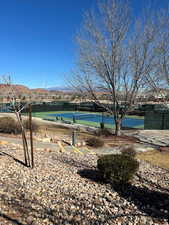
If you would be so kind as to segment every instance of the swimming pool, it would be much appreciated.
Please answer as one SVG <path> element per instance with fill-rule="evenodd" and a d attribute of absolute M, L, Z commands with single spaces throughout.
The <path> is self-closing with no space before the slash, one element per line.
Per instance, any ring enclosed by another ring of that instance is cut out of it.
<path fill-rule="evenodd" d="M 113 117 L 108 116 L 104 116 L 100 114 L 88 113 L 75 112 L 71 112 L 69 113 L 60 113 L 50 114 L 50 116 L 55 117 L 58 119 L 62 119 L 61 118 L 65 120 L 68 119 L 74 121 L 74 122 L 79 121 L 86 121 L 98 123 L 104 122 L 102 123 L 113 125 L 115 124 L 114 121 Z M 122 121 L 122 126 L 127 127 L 143 127 L 144 125 L 144 119 L 135 118 L 131 118 L 127 117 Z"/>

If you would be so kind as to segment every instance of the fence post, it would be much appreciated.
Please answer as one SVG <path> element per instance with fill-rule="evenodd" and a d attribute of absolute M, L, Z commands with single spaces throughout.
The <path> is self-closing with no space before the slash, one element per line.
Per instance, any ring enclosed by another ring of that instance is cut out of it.
<path fill-rule="evenodd" d="M 164 120 L 165 115 L 163 111 L 162 114 L 162 130 L 164 130 L 164 125 L 165 127 Z"/>
<path fill-rule="evenodd" d="M 73 117 L 73 123 L 76 123 L 76 120 L 74 114 Z"/>
<path fill-rule="evenodd" d="M 76 142 L 76 132 L 74 130 L 72 133 L 72 145 L 75 146 Z"/>
<path fill-rule="evenodd" d="M 32 124 L 32 107 L 30 103 L 29 105 L 29 124 L 30 134 L 30 138 L 31 152 L 31 166 L 33 169 L 34 165 L 34 161 L 33 146 L 33 139 Z"/>
<path fill-rule="evenodd" d="M 100 124 L 100 128 L 103 129 L 104 129 L 104 112 L 102 112 L 102 120 Z"/>

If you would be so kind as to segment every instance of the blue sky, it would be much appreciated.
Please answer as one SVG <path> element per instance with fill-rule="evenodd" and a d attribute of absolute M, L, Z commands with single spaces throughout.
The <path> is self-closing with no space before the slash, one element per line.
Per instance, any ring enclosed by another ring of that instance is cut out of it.
<path fill-rule="evenodd" d="M 0 28 L 1 32 L 0 39 L 0 74 L 11 73 L 14 83 L 17 83 L 25 85 L 31 88 L 42 87 L 65 86 L 64 76 L 68 74 L 74 65 L 76 53 L 75 34 L 77 32 L 81 25 L 84 12 L 94 6 L 97 1 L 95 0 L 0 0 Z M 139 13 L 141 9 L 147 5 L 147 0 L 130 0 L 134 8 L 134 12 L 135 14 Z M 168 0 L 153 0 L 157 2 L 157 7 L 159 6 L 166 7 Z"/>

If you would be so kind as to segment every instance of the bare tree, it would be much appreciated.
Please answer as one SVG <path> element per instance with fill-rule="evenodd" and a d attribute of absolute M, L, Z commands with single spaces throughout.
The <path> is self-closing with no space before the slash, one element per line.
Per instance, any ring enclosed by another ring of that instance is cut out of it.
<path fill-rule="evenodd" d="M 86 12 L 83 25 L 80 31 L 77 35 L 77 41 L 79 49 L 79 55 L 78 68 L 73 77 L 72 82 L 73 86 L 84 94 L 88 94 L 97 104 L 101 106 L 114 117 L 115 123 L 115 134 L 120 136 L 121 125 L 122 121 L 125 116 L 127 111 L 132 107 L 139 93 L 145 91 L 149 85 L 150 79 L 154 82 L 158 81 L 157 76 L 152 75 L 157 71 L 157 66 L 159 62 L 160 55 L 157 50 L 161 44 L 163 48 L 166 44 L 166 40 L 163 44 L 159 38 L 159 34 L 165 34 L 165 30 L 161 26 L 166 18 L 164 12 L 162 19 L 159 8 L 157 12 L 149 12 L 148 16 L 143 16 L 139 18 L 132 18 L 131 10 L 127 1 L 117 0 L 108 0 L 98 4 L 98 9 L 94 11 Z M 108 94 L 114 107 L 101 103 L 97 93 L 101 91 Z M 121 101 L 123 98 L 123 109 L 121 106 Z"/>
<path fill-rule="evenodd" d="M 31 110 L 31 106 L 30 102 L 23 104 L 19 101 L 16 100 L 19 95 L 19 93 L 17 89 L 14 89 L 12 83 L 10 75 L 5 75 L 1 77 L 2 82 L 5 86 L 6 94 L 10 95 L 9 96 L 9 100 L 11 105 L 11 108 L 15 114 L 18 122 L 21 128 L 22 139 L 23 145 L 24 155 L 25 165 L 29 167 L 34 167 L 33 154 L 33 147 L 32 128 L 32 121 Z M 24 109 L 28 107 L 29 105 L 29 123 L 30 133 L 31 153 L 29 153 L 28 142 L 27 140 L 25 128 L 23 122 L 21 113 Z"/>
<path fill-rule="evenodd" d="M 161 11 L 157 17 L 158 21 L 158 35 L 156 43 L 155 42 L 156 46 L 155 50 L 156 52 L 155 58 L 156 56 L 156 65 L 153 71 L 153 73 L 147 73 L 146 78 L 149 86 L 152 90 L 155 93 L 162 99 L 165 104 L 166 96 L 167 95 L 163 93 L 168 90 L 169 93 L 169 7 L 165 10 Z"/>

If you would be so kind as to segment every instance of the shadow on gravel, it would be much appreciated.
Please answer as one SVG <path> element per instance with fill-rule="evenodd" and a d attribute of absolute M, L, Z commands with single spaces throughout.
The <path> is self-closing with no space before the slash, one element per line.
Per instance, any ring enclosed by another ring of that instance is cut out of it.
<path fill-rule="evenodd" d="M 148 189 L 149 188 L 144 188 L 131 185 L 128 185 L 122 190 L 115 188 L 119 195 L 124 198 L 130 202 L 134 203 L 138 208 L 138 209 L 144 213 L 148 216 L 159 219 L 167 219 L 169 222 L 169 211 L 168 213 L 169 207 L 169 194 L 167 193 L 162 192 Z"/>
<path fill-rule="evenodd" d="M 97 182 L 103 182 L 103 181 L 100 175 L 98 170 L 94 169 L 82 169 L 84 170 L 80 170 L 77 172 L 82 178 L 86 178 L 92 181 Z"/>
<path fill-rule="evenodd" d="M 14 219 L 13 219 L 5 214 L 0 212 L 0 218 L 2 218 L 10 222 L 15 225 L 24 225 L 24 224 L 19 222 L 18 220 Z"/>
<path fill-rule="evenodd" d="M 88 168 L 90 169 L 94 166 L 90 166 L 87 160 L 80 161 L 79 159 L 74 159 L 73 157 L 69 156 L 62 156 L 59 158 L 55 158 L 57 159 L 53 158 L 53 159 L 60 162 L 76 168 Z"/>
<path fill-rule="evenodd" d="M 123 188 L 119 187 L 113 187 L 114 192 L 115 191 L 123 198 L 137 206 L 138 209 L 143 213 L 142 215 L 150 216 L 151 217 L 164 220 L 165 219 L 169 221 L 169 190 L 161 188 L 159 188 L 155 190 L 151 190 L 147 188 L 138 187 L 133 185 L 127 185 Z M 82 169 L 84 170 L 79 170 L 78 173 L 81 177 L 86 178 L 95 182 L 102 183 L 103 183 L 103 181 L 100 176 L 98 171 L 93 169 Z M 112 218 L 115 217 L 121 217 L 126 216 L 125 213 L 124 215 L 114 216 L 112 214 Z M 151 185 L 151 180 L 150 183 Z M 164 192 L 159 192 L 162 191 Z"/>
<path fill-rule="evenodd" d="M 151 181 L 151 180 L 144 178 L 137 174 L 137 176 L 142 183 L 145 183 L 156 188 L 157 189 L 164 192 L 168 192 L 169 194 L 169 189 L 162 187 L 157 183 Z M 164 176 L 166 174 L 167 177 L 169 175 L 169 171 L 167 169 L 165 174 L 163 173 Z"/>
<path fill-rule="evenodd" d="M 7 156 L 11 158 L 18 163 L 22 164 L 24 166 L 28 167 L 26 164 L 13 156 L 5 152 L 0 152 L 1 155 L 3 155 Z"/>

